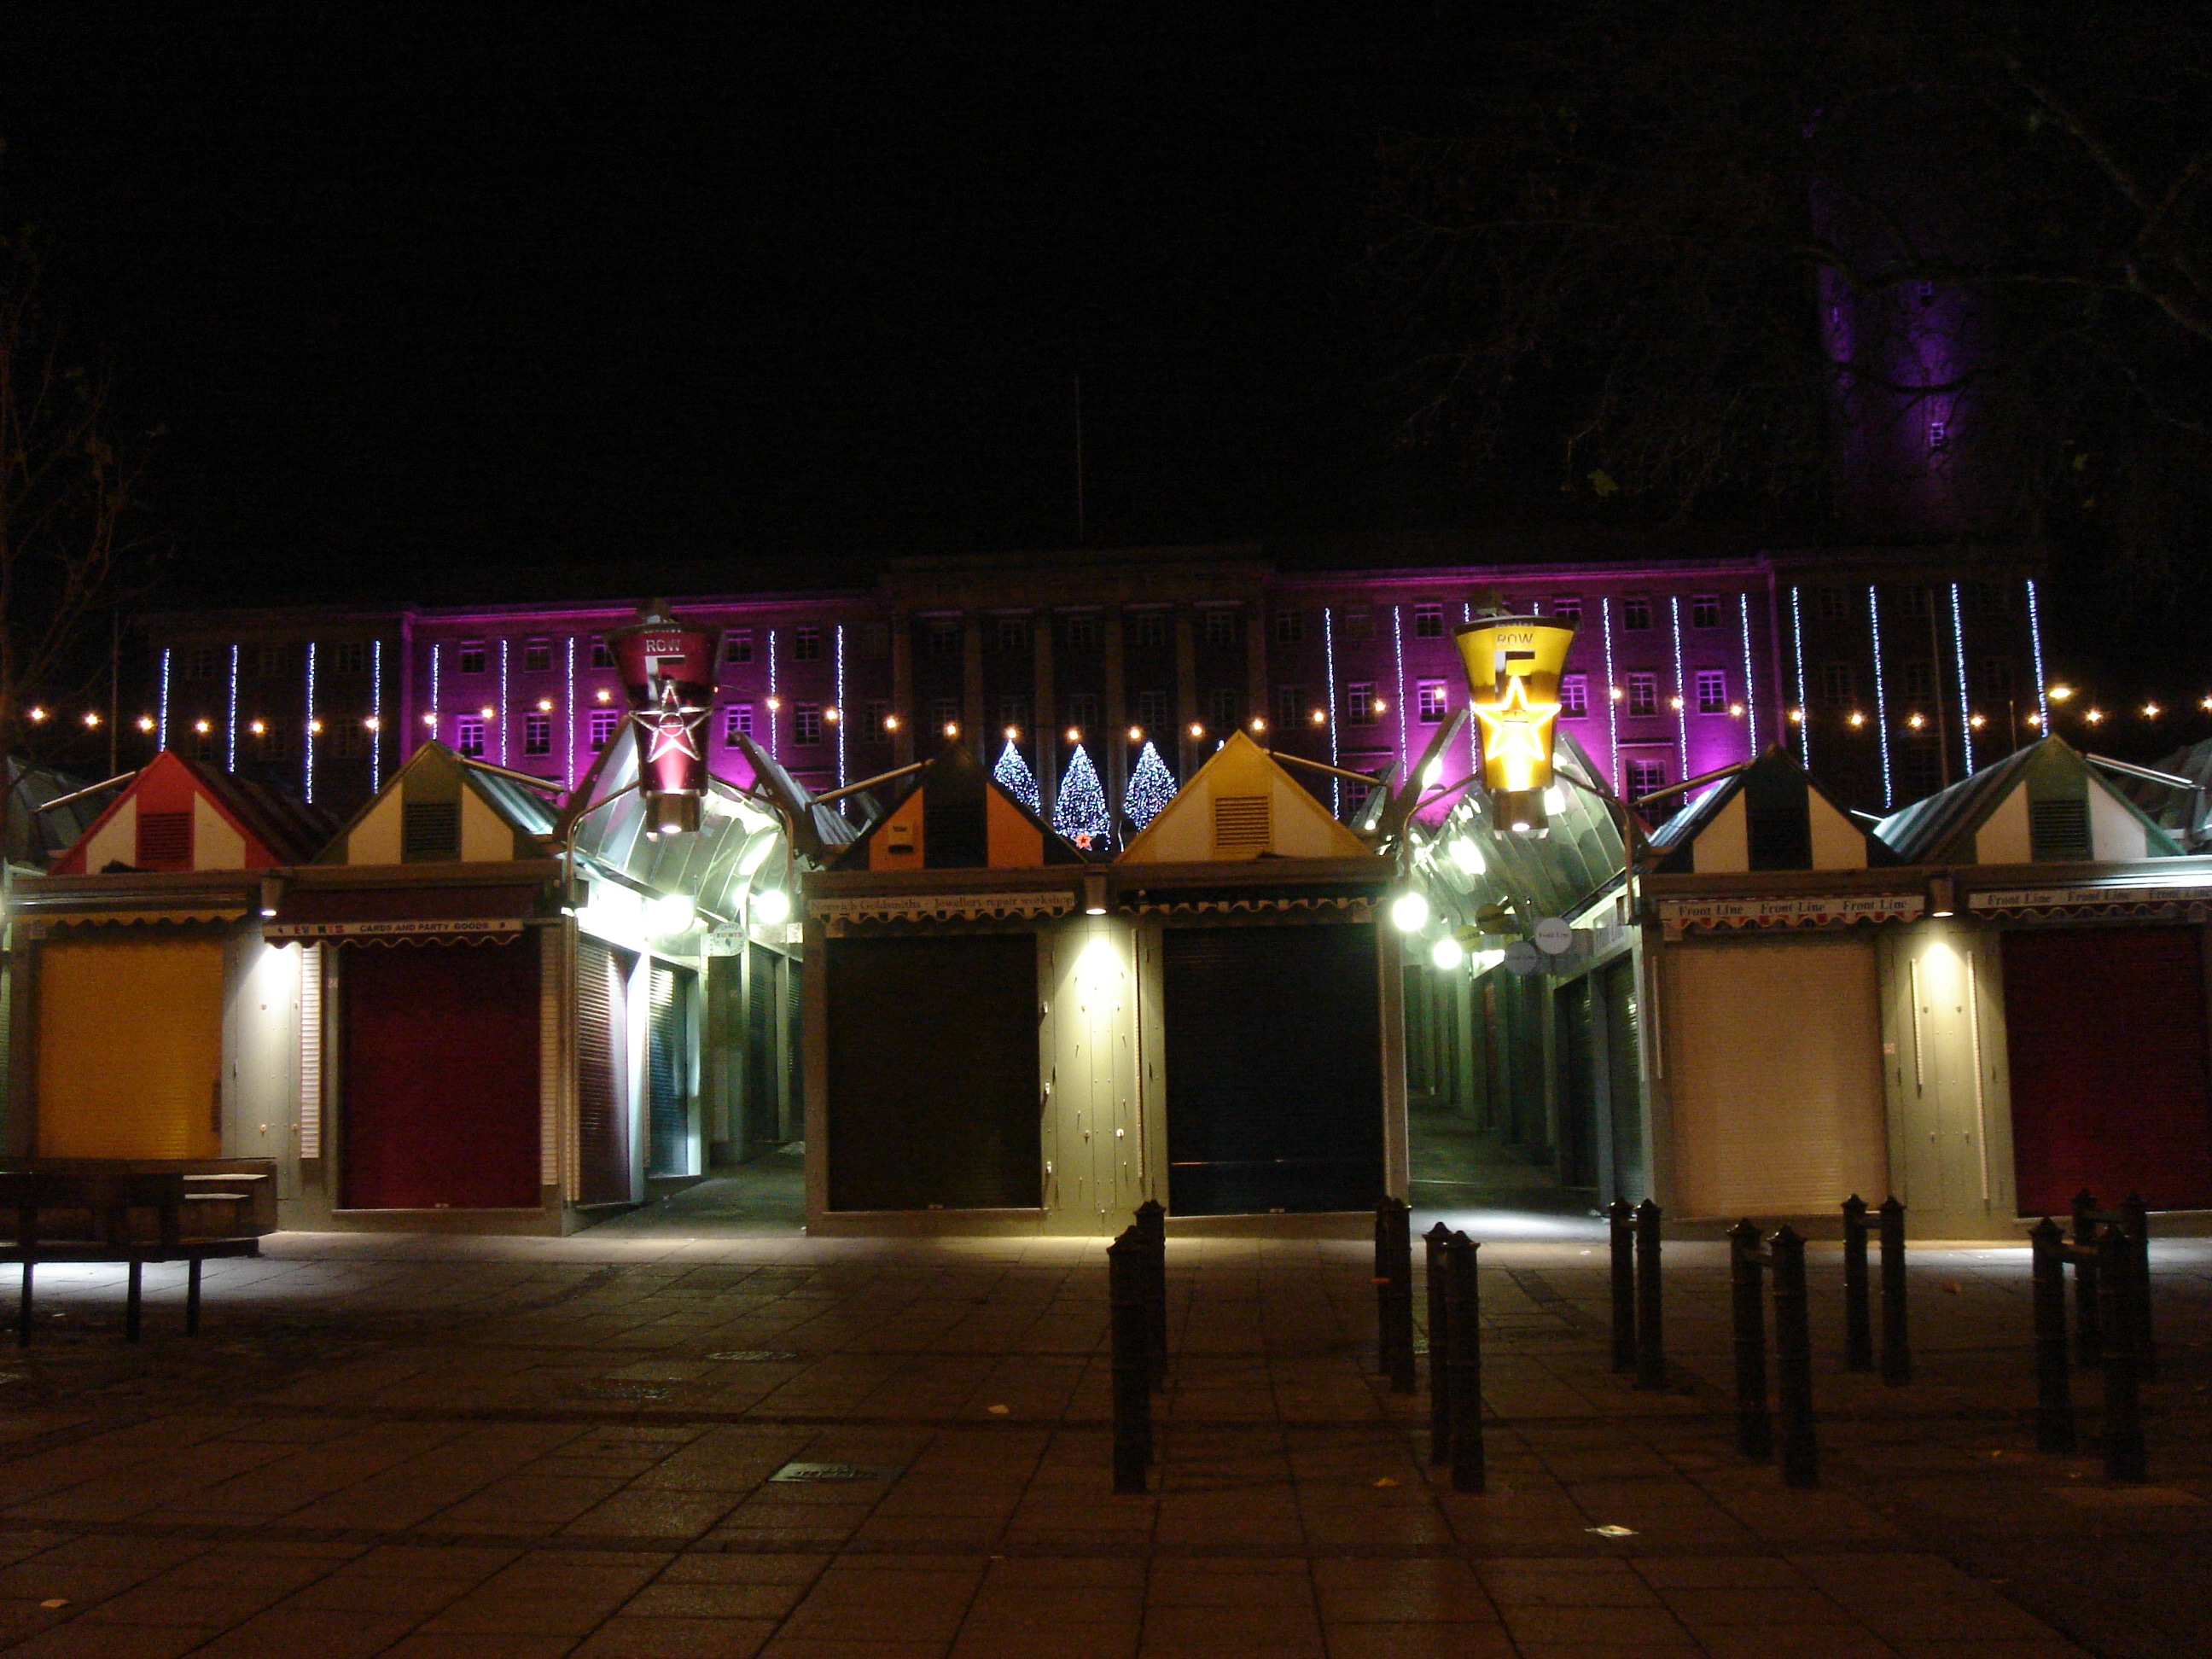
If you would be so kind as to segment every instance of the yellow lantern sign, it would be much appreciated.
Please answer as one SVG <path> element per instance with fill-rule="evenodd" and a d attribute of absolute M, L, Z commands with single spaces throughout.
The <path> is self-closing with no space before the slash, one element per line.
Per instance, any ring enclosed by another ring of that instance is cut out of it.
<path fill-rule="evenodd" d="M 1484 782 L 1496 805 L 1501 826 L 1522 834 L 1543 834 L 1547 828 L 1544 793 L 1553 779 L 1553 760 L 1562 666 L 1576 633 L 1577 622 L 1536 617 L 1486 617 L 1455 629 L 1481 739 Z"/>

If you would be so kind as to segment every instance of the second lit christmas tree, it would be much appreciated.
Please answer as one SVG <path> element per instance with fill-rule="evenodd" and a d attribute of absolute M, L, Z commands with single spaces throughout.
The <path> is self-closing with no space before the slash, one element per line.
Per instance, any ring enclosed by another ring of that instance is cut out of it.
<path fill-rule="evenodd" d="M 992 774 L 997 783 L 1033 814 L 1041 814 L 1040 791 L 1034 774 L 1012 740 L 1009 739 L 994 765 Z"/>
<path fill-rule="evenodd" d="M 1085 851 L 1103 851 L 1110 842 L 1111 819 L 1098 775 L 1086 750 L 1079 744 L 1073 748 L 1054 803 L 1051 822 L 1053 830 Z"/>
<path fill-rule="evenodd" d="M 1177 783 L 1151 741 L 1146 740 L 1125 790 L 1122 811 L 1127 820 L 1140 831 L 1167 805 L 1176 792 Z"/>

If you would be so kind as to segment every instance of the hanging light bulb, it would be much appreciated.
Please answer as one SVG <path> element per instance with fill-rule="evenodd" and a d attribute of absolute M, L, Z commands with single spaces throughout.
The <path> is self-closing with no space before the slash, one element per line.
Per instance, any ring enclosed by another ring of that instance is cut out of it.
<path fill-rule="evenodd" d="M 1447 934 L 1437 939 L 1431 951 L 1431 960 L 1438 969 L 1449 972 L 1459 969 L 1465 961 L 1465 951 L 1456 938 Z"/>
<path fill-rule="evenodd" d="M 753 893 L 750 902 L 753 915 L 763 923 L 771 927 L 780 925 L 787 920 L 790 913 L 790 902 L 787 895 L 781 889 L 770 887 L 759 890 Z"/>
<path fill-rule="evenodd" d="M 1462 872 L 1470 876 L 1480 876 L 1486 866 L 1481 853 L 1471 837 L 1462 835 L 1454 838 L 1448 845 L 1447 852 L 1453 863 Z"/>
<path fill-rule="evenodd" d="M 1401 932 L 1413 933 L 1419 931 L 1428 922 L 1430 909 L 1425 896 L 1417 890 L 1408 890 L 1400 894 L 1391 903 L 1390 915 L 1394 925 Z"/>

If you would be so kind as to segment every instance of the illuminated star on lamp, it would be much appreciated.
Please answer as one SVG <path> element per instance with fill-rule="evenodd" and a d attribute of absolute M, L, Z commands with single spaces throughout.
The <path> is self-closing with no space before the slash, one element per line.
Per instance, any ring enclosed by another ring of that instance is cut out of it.
<path fill-rule="evenodd" d="M 1518 675 L 1507 675 L 1504 698 L 1494 703 L 1474 703 L 1473 711 L 1480 723 L 1486 780 L 1493 789 L 1516 793 L 1539 787 L 1548 775 L 1553 727 L 1560 708 L 1556 702 L 1529 702 L 1526 678 Z"/>

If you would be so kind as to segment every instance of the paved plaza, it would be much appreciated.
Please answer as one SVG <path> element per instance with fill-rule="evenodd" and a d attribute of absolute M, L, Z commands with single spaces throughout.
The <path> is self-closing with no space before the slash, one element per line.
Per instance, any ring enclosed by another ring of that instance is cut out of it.
<path fill-rule="evenodd" d="M 1803 1492 L 1734 1453 L 1721 1246 L 1668 1247 L 1669 1389 L 1639 1394 L 1607 1368 L 1604 1245 L 1568 1225 L 1482 1251 L 1491 1491 L 1456 1496 L 1426 1462 L 1426 1397 L 1394 1397 L 1373 1372 L 1374 1297 L 1368 1248 L 1346 1241 L 1176 1239 L 1169 1249 L 1173 1357 L 1152 1495 L 1109 1494 L 1105 1280 L 1101 1241 L 830 1241 L 694 1203 L 562 1241 L 276 1235 L 262 1260 L 212 1265 L 204 1334 L 185 1339 L 174 1269 L 150 1268 L 148 1339 L 123 1343 L 119 1270 L 42 1268 L 36 1340 L 0 1359 L 0 1645 L 10 1657 L 773 1656 L 775 1659 L 1107 1659 L 1194 1655 L 1716 1659 L 2022 1659 L 2212 1653 L 2212 1246 L 2180 1240 L 2156 1247 L 2160 1378 L 2146 1390 L 2151 1482 L 2112 1486 L 2095 1455 L 2096 1375 L 2081 1375 L 2082 1456 L 2033 1452 L 2025 1250 L 1919 1249 L 1912 1272 L 1916 1379 L 1904 1389 L 1840 1372 L 1839 1257 L 1816 1246 L 1813 1270 L 1823 1484 Z"/>

